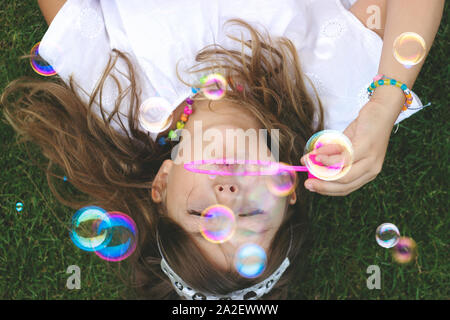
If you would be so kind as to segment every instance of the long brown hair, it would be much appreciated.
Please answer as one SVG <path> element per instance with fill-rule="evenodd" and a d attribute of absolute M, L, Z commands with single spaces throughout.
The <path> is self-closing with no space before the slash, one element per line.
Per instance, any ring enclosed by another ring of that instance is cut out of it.
<path fill-rule="evenodd" d="M 235 273 L 219 271 L 211 266 L 191 237 L 182 227 L 169 218 L 164 208 L 152 202 L 150 194 L 152 182 L 162 162 L 170 157 L 170 148 L 159 145 L 137 126 L 137 117 L 139 113 L 141 88 L 135 80 L 135 70 L 127 54 L 113 50 L 107 67 L 86 104 L 78 93 L 72 76 L 67 84 L 58 77 L 49 81 L 21 78 L 10 83 L 1 97 L 5 118 L 18 134 L 20 143 L 30 141 L 38 145 L 49 162 L 45 172 L 50 189 L 56 198 L 64 204 L 74 209 L 94 204 L 110 211 L 121 211 L 131 216 L 138 226 L 138 244 L 136 252 L 127 259 L 131 266 L 130 279 L 142 298 L 161 299 L 178 297 L 172 285 L 160 269 L 160 256 L 156 241 L 157 229 L 171 268 L 194 288 L 215 294 L 223 294 L 246 287 L 268 276 L 282 263 L 292 242 L 289 254 L 291 265 L 277 284 L 265 298 L 286 298 L 287 285 L 294 275 L 296 266 L 307 231 L 307 206 L 309 194 L 303 187 L 305 176 L 298 175 L 297 203 L 290 207 L 272 242 L 265 271 L 256 281 L 237 277 Z M 262 34 L 242 20 L 234 19 L 227 22 L 239 25 L 250 32 L 251 40 L 246 41 L 229 36 L 244 47 L 251 49 L 251 56 L 241 51 L 228 50 L 215 44 L 203 48 L 196 56 L 197 64 L 188 71 L 192 74 L 220 71 L 226 79 L 239 79 L 240 89 L 234 81 L 229 82 L 230 89 L 224 98 L 247 108 L 267 130 L 279 129 L 279 160 L 286 163 L 298 163 L 307 140 L 312 134 L 323 129 L 323 110 L 319 98 L 316 105 L 307 93 L 296 49 L 290 40 L 282 37 L 273 39 L 267 34 Z M 128 71 L 129 86 L 125 89 L 119 88 L 114 111 L 107 117 L 97 117 L 91 108 L 97 103 L 102 111 L 102 91 L 106 78 L 113 77 L 112 72 L 118 59 L 125 61 Z M 128 123 L 129 131 L 125 136 L 110 128 L 110 120 L 117 113 L 126 96 L 129 100 Z M 62 169 L 73 186 L 83 194 L 85 198 L 77 199 L 61 191 L 54 179 L 63 177 L 55 172 Z"/>

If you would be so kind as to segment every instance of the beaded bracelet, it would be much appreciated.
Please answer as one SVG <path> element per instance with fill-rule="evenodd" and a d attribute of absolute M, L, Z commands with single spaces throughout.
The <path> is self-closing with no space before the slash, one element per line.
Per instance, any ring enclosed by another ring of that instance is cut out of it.
<path fill-rule="evenodd" d="M 192 99 L 199 90 L 199 88 L 196 88 L 192 87 L 191 90 L 191 94 L 186 100 L 187 105 L 184 107 L 184 111 L 176 125 L 177 129 L 175 130 L 170 130 L 168 133 L 167 137 L 163 136 L 158 139 L 158 144 L 162 146 L 166 145 L 169 140 L 175 140 L 178 136 L 180 130 L 183 129 L 188 119 L 190 114 L 192 114 L 193 110 L 192 106 L 194 102 Z"/>
<path fill-rule="evenodd" d="M 367 90 L 368 90 L 369 94 L 369 99 L 373 94 L 374 90 L 379 86 L 384 85 L 392 85 L 398 87 L 403 90 L 406 100 L 402 108 L 402 112 L 408 109 L 408 108 L 412 103 L 413 98 L 410 90 L 406 85 L 401 82 L 394 79 L 392 79 L 380 74 L 379 74 L 374 77 L 373 81 Z"/>

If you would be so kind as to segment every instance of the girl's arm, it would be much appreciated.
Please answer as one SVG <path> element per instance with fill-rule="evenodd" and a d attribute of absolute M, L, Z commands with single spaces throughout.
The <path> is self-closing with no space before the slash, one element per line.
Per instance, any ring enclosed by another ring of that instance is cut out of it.
<path fill-rule="evenodd" d="M 43 15 L 48 25 L 50 25 L 52 21 L 64 4 L 65 4 L 66 0 L 38 0 L 38 4 Z"/>
<path fill-rule="evenodd" d="M 405 100 L 404 92 L 396 87 L 386 85 L 377 87 L 369 102 L 361 109 L 357 118 L 344 130 L 344 134 L 351 140 L 354 152 L 353 165 L 349 172 L 343 177 L 335 181 L 323 181 L 316 179 L 306 179 L 305 188 L 323 195 L 338 196 L 344 196 L 360 188 L 374 179 L 381 171 L 393 126 L 400 113 Z M 382 53 L 378 73 L 403 82 L 411 89 L 425 60 L 410 68 L 406 68 L 396 60 L 393 54 L 393 44 L 396 37 L 405 32 L 414 32 L 422 36 L 426 43 L 427 55 L 432 44 L 441 19 L 445 0 L 387 0 L 387 4 Z M 304 159 L 306 155 L 300 161 L 305 165 Z M 316 152 L 320 154 L 320 147 Z"/>
<path fill-rule="evenodd" d="M 378 73 L 400 81 L 406 84 L 411 89 L 425 61 L 425 58 L 418 64 L 410 68 L 406 68 L 396 60 L 393 54 L 393 45 L 396 38 L 401 34 L 405 32 L 413 32 L 418 34 L 425 40 L 426 46 L 426 57 L 431 47 L 438 29 L 442 16 L 444 4 L 444 0 L 388 0 L 386 3 L 386 17 L 382 53 Z M 405 99 L 402 91 L 399 88 L 390 86 L 381 86 L 376 89 L 372 98 L 380 103 L 384 106 L 383 111 L 389 114 L 393 126 L 400 113 Z"/>

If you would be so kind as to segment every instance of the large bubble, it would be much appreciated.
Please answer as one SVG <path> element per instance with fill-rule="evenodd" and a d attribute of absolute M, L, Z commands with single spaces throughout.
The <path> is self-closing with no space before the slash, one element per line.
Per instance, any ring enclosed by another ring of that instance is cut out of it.
<path fill-rule="evenodd" d="M 264 272 L 266 265 L 267 259 L 266 254 L 263 248 L 256 244 L 249 243 L 242 246 L 238 249 L 235 259 L 235 267 L 238 272 L 242 276 L 246 278 L 255 278 L 259 276 Z"/>
<path fill-rule="evenodd" d="M 412 32 L 406 32 L 399 35 L 395 40 L 393 46 L 393 51 L 395 59 L 400 63 L 407 68 L 409 68 L 421 62 L 424 58 L 427 50 L 425 41 L 419 34 Z"/>
<path fill-rule="evenodd" d="M 95 254 L 101 258 L 108 261 L 120 261 L 125 259 L 131 255 L 136 249 L 137 235 L 137 228 L 135 222 L 126 214 L 119 212 L 108 212 L 110 223 L 103 221 L 100 224 L 97 232 L 101 233 L 108 230 L 111 234 L 111 239 L 107 246 L 101 249 L 95 251 Z M 106 229 L 110 228 L 110 230 Z"/>
<path fill-rule="evenodd" d="M 32 56 L 30 59 L 30 63 L 33 70 L 40 75 L 45 76 L 52 76 L 56 74 L 56 72 L 51 65 L 46 62 L 39 54 L 39 48 L 40 42 L 37 42 L 32 48 L 30 54 Z"/>
<path fill-rule="evenodd" d="M 309 154 L 305 158 L 305 163 L 310 173 L 321 180 L 330 181 L 336 180 L 346 175 L 352 166 L 353 158 L 353 150 L 351 142 L 343 133 L 333 130 L 323 130 L 313 135 L 308 141 L 305 147 L 305 154 Z"/>
<path fill-rule="evenodd" d="M 376 240 L 379 245 L 384 248 L 391 248 L 395 246 L 399 240 L 400 234 L 399 230 L 398 229 L 394 224 L 390 223 L 382 223 L 376 230 Z"/>
<path fill-rule="evenodd" d="M 267 175 L 265 178 L 266 184 L 270 192 L 274 195 L 280 197 L 284 197 L 290 194 L 295 191 L 297 180 L 297 173 L 294 171 L 280 168 L 276 174 L 271 175 Z"/>
<path fill-rule="evenodd" d="M 213 243 L 223 243 L 229 240 L 233 235 L 235 231 L 236 227 L 236 221 L 234 213 L 231 209 L 226 206 L 222 205 L 214 205 L 208 207 L 202 212 L 201 217 L 200 229 L 201 233 L 205 239 Z"/>
<path fill-rule="evenodd" d="M 72 229 L 70 232 L 70 236 L 74 244 L 81 249 L 87 251 L 94 251 L 99 250 L 107 246 L 111 240 L 112 235 L 111 230 L 111 221 L 105 209 L 95 206 L 88 206 L 80 209 L 76 212 L 72 219 Z M 108 228 L 103 228 L 102 232 L 98 232 L 98 226 L 103 223 Z"/>
<path fill-rule="evenodd" d="M 158 133 L 165 130 L 170 127 L 173 120 L 172 112 L 171 107 L 167 100 L 161 97 L 151 97 L 143 102 L 139 110 L 139 121 L 142 127 L 146 130 L 153 133 Z"/>

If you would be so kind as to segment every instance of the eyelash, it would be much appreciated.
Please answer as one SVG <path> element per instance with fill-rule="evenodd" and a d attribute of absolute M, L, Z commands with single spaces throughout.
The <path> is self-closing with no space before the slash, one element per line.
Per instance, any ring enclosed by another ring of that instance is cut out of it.
<path fill-rule="evenodd" d="M 244 214 L 239 214 L 240 217 L 251 217 L 260 214 L 264 213 L 263 212 L 262 210 L 254 210 L 254 211 Z M 199 217 L 201 216 L 201 212 L 200 212 L 193 210 L 188 210 L 188 213 L 192 215 L 199 216 Z"/>

